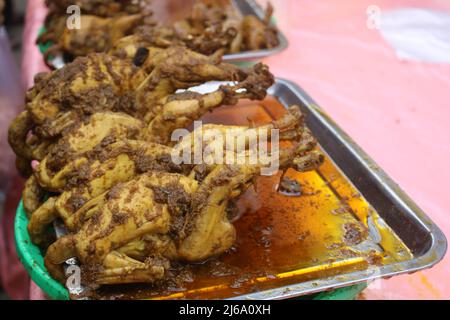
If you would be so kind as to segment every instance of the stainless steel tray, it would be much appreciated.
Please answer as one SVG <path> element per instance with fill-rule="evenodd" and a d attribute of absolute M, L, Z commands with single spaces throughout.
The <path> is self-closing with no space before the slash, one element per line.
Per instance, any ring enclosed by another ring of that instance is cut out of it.
<path fill-rule="evenodd" d="M 259 292 L 239 296 L 234 299 L 285 299 L 351 285 L 379 278 L 386 278 L 400 274 L 409 273 L 432 267 L 444 257 L 447 247 L 447 241 L 443 233 L 409 197 L 387 175 L 355 142 L 332 121 L 300 87 L 289 81 L 278 78 L 275 84 L 268 93 L 274 96 L 285 106 L 296 104 L 301 107 L 306 116 L 308 126 L 315 136 L 323 149 L 335 163 L 340 170 L 378 213 L 384 221 L 404 243 L 413 254 L 413 258 L 408 260 L 370 268 L 366 270 L 313 280 Z"/>
<path fill-rule="evenodd" d="M 280 52 L 284 50 L 288 47 L 288 42 L 286 38 L 280 30 L 278 30 L 279 45 L 273 48 L 254 51 L 249 51 L 232 54 L 227 54 L 223 56 L 223 61 L 238 63 L 236 62 L 257 61 L 262 58 L 273 55 Z M 264 17 L 264 10 L 253 0 L 232 0 L 233 3 L 238 9 L 242 15 L 254 15 L 261 19 L 265 18 Z M 53 68 L 58 69 L 62 68 L 66 63 L 61 55 L 59 55 L 47 61 L 48 65 Z"/>
<path fill-rule="evenodd" d="M 394 260 L 381 265 L 372 264 L 362 270 L 352 269 L 335 273 L 331 276 L 316 277 L 311 280 L 306 279 L 296 280 L 287 285 L 280 283 L 270 289 L 265 289 L 255 292 L 232 297 L 231 299 L 285 299 L 319 292 L 365 282 L 379 278 L 386 278 L 401 274 L 414 272 L 423 269 L 432 267 L 442 259 L 447 249 L 447 241 L 443 233 L 403 191 L 376 165 L 374 161 L 357 146 L 317 105 L 302 89 L 292 82 L 278 78 L 275 83 L 269 90 L 269 95 L 273 96 L 284 106 L 299 105 L 306 117 L 307 125 L 317 139 L 322 150 L 333 163 L 340 173 L 375 211 L 384 225 L 394 234 L 398 237 L 412 254 L 407 258 L 396 261 Z M 369 228 L 371 243 L 377 244 L 377 230 L 370 230 L 370 216 L 366 216 Z M 56 225 L 58 236 L 65 232 L 60 226 Z M 168 296 L 164 298 L 180 298 L 176 292 L 174 297 Z M 81 292 L 70 292 L 76 295 Z M 74 264 L 72 259 L 68 264 Z"/>

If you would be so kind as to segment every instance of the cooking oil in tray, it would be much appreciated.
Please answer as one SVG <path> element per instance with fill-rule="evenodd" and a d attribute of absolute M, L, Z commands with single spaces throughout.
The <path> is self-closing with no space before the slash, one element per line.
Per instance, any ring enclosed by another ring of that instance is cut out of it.
<path fill-rule="evenodd" d="M 325 162 L 318 171 L 304 173 L 288 170 L 284 176 L 300 183 L 300 196 L 289 196 L 277 191 L 281 173 L 271 177 L 259 177 L 255 187 L 248 190 L 236 203 L 237 218 L 234 224 L 237 231 L 237 240 L 234 246 L 225 254 L 202 263 L 181 267 L 179 271 L 178 280 L 169 284 L 128 286 L 125 295 L 123 286 L 118 290 L 111 288 L 101 290 L 102 297 L 151 298 L 167 299 L 180 298 L 193 298 L 200 299 L 225 298 L 295 283 L 348 273 L 391 262 L 406 260 L 412 258 L 410 251 L 383 221 L 327 156 Z M 204 122 L 212 122 L 241 125 L 247 124 L 250 118 L 255 124 L 266 123 L 281 116 L 285 108 L 274 99 L 268 98 L 263 103 L 245 102 L 232 108 L 222 107 L 203 118 Z M 120 297 L 114 294 L 121 291 Z"/>

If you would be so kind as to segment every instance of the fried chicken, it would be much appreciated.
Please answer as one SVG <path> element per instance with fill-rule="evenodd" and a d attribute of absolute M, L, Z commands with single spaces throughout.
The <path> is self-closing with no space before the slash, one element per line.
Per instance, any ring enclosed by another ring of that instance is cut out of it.
<path fill-rule="evenodd" d="M 33 242 L 40 244 L 47 238 L 45 234 L 48 224 L 58 217 L 62 218 L 67 228 L 72 229 L 76 227 L 73 221 L 73 215 L 80 207 L 95 197 L 108 190 L 118 183 L 125 182 L 140 174 L 151 171 L 160 171 L 177 173 L 199 177 L 194 170 L 192 162 L 179 164 L 174 162 L 174 157 L 186 151 L 186 143 L 192 155 L 199 142 L 195 140 L 198 132 L 195 131 L 184 137 L 180 145 L 173 148 L 159 144 L 133 140 L 121 140 L 74 159 L 58 171 L 50 175 L 44 159 L 38 168 L 35 176 L 43 187 L 54 192 L 62 192 L 59 196 L 49 199 L 32 213 L 29 226 L 29 232 Z M 273 129 L 278 129 L 281 133 L 279 138 L 289 141 L 296 141 L 303 138 L 302 142 L 305 146 L 306 137 L 310 137 L 301 120 L 301 114 L 298 107 L 293 106 L 283 118 L 275 122 L 258 127 L 258 135 L 268 137 Z M 209 148 L 214 141 L 208 140 L 211 136 L 208 131 L 220 131 L 231 130 L 235 133 L 245 136 L 245 132 L 251 128 L 244 126 L 232 126 L 208 125 L 202 127 L 204 140 L 201 145 L 203 149 Z M 226 152 L 232 152 L 236 150 L 227 150 L 226 144 L 221 147 L 225 149 L 224 158 L 228 156 Z M 310 140 L 307 146 L 314 146 L 314 140 Z M 30 191 L 23 194 L 34 194 Z"/>
<path fill-rule="evenodd" d="M 83 11 L 81 18 L 81 29 L 69 30 L 66 26 L 66 18 L 61 10 L 69 1 L 54 1 L 50 7 L 50 11 L 46 21 L 46 31 L 38 39 L 38 43 L 44 44 L 50 41 L 54 45 L 44 53 L 46 61 L 51 56 L 63 55 L 67 58 L 81 56 L 94 52 L 103 52 L 107 51 L 121 58 L 133 58 L 140 47 L 167 48 L 173 46 L 183 46 L 196 52 L 208 55 L 218 55 L 271 48 L 277 46 L 279 42 L 276 28 L 272 25 L 270 19 L 274 8 L 269 5 L 266 11 L 266 17 L 262 20 L 253 15 L 242 16 L 230 1 L 212 1 L 200 0 L 195 3 L 187 17 L 170 24 L 163 24 L 155 22 L 151 17 L 151 12 L 148 5 L 137 5 L 133 3 L 96 0 L 92 4 L 87 1 L 78 1 Z"/>
<path fill-rule="evenodd" d="M 141 120 L 155 128 L 164 128 L 163 122 L 168 120 L 171 106 L 181 103 L 183 107 L 177 113 L 186 117 L 174 124 L 168 123 L 167 129 L 156 133 L 165 141 L 171 128 L 187 124 L 214 107 L 238 100 L 233 95 L 224 92 L 216 94 L 216 100 L 198 96 L 197 104 L 203 103 L 202 98 L 209 100 L 201 108 L 195 107 L 187 96 L 174 93 L 180 89 L 186 89 L 211 80 L 242 80 L 237 88 L 246 88 L 247 92 L 235 96 L 258 99 L 273 82 L 273 76 L 268 72 L 267 67 L 260 65 L 247 71 L 238 68 L 180 47 L 165 50 L 146 57 L 142 68 L 138 68 L 130 62 L 104 54 L 92 54 L 87 57 L 77 59 L 63 68 L 44 75 L 38 75 L 36 84 L 27 94 L 27 109 L 14 120 L 9 129 L 9 141 L 14 151 L 21 159 L 42 160 L 49 152 L 62 135 L 68 136 L 73 135 L 78 136 L 85 134 L 77 134 L 78 130 L 90 131 L 89 118 L 95 113 L 107 111 L 122 112 Z M 104 129 L 113 130 L 110 117 L 104 113 L 97 116 L 97 121 L 105 119 Z M 99 131 L 88 144 L 99 143 L 104 136 Z M 28 168 L 22 165 L 23 161 L 19 161 L 20 167 L 24 175 L 29 172 Z M 156 132 L 149 127 L 148 131 Z M 258 89 L 256 82 L 260 83 Z"/>
<path fill-rule="evenodd" d="M 133 32 L 136 26 L 140 25 L 150 17 L 151 13 L 148 0 L 141 0 L 137 1 L 129 0 L 118 1 L 112 0 L 46 0 L 48 11 L 45 21 L 45 30 L 37 39 L 37 44 L 43 44 L 52 43 L 52 46 L 46 50 L 44 57 L 46 62 L 50 56 L 67 55 L 71 57 L 84 56 L 93 52 L 103 52 L 108 49 L 119 39 Z M 77 6 L 80 10 L 80 28 L 69 29 L 67 26 L 68 8 L 73 5 Z"/>
<path fill-rule="evenodd" d="M 60 238 L 50 246 L 45 257 L 46 267 L 54 278 L 64 280 L 61 263 L 72 257 L 77 257 L 86 270 L 90 270 L 90 281 L 95 284 L 111 284 L 137 282 L 152 282 L 163 277 L 172 260 L 199 261 L 224 252 L 231 247 L 235 240 L 236 232 L 226 213 L 228 202 L 238 197 L 251 185 L 264 165 L 214 165 L 201 183 L 191 176 L 162 172 L 147 172 L 128 182 L 117 186 L 87 203 L 73 215 L 79 226 L 73 234 Z M 323 161 L 323 157 L 311 151 L 312 144 L 300 144 L 282 152 L 280 159 L 281 168 L 293 167 L 297 170 L 306 171 L 314 169 Z M 150 246 L 145 244 L 147 237 L 161 240 L 166 245 Z M 136 247 L 141 250 L 136 254 Z"/>
<path fill-rule="evenodd" d="M 246 42 L 254 46 L 264 46 L 270 12 L 264 22 L 244 18 L 243 22 L 227 11 L 218 10 L 217 1 L 211 0 L 197 5 L 187 20 L 174 25 L 184 40 L 178 45 L 163 49 L 137 41 L 137 35 L 122 38 L 110 53 L 93 53 L 77 59 L 59 70 L 36 76 L 34 87 L 28 91 L 26 109 L 13 122 L 9 130 L 9 141 L 17 156 L 17 167 L 25 175 L 29 175 L 23 194 L 23 205 L 29 217 L 28 232 L 33 243 L 46 249 L 45 264 L 52 277 L 64 282 L 63 262 L 75 256 L 83 269 L 83 282 L 91 286 L 142 282 L 151 283 L 166 278 L 173 263 L 199 262 L 227 251 L 235 243 L 236 231 L 227 214 L 228 207 L 268 169 L 273 169 L 266 160 L 273 157 L 281 171 L 290 168 L 303 172 L 316 169 L 323 161 L 323 155 L 315 149 L 317 143 L 305 125 L 305 120 L 298 106 L 291 106 L 280 119 L 261 125 L 233 126 L 218 124 L 210 124 L 188 131 L 192 123 L 208 112 L 223 105 L 235 105 L 242 99 L 263 100 L 275 80 L 264 63 L 245 69 L 222 62 L 219 53 L 207 56 L 194 51 L 216 52 L 213 33 L 208 34 L 208 30 L 235 30 L 227 36 L 241 35 L 227 44 L 242 49 Z M 253 161 L 262 142 L 271 137 L 279 138 L 288 146 L 280 150 L 271 144 L 265 146 L 266 158 Z M 57 219 L 61 220 L 69 233 L 55 241 L 48 227 Z M 224 140 L 216 140 L 215 135 L 229 133 L 241 139 L 240 149 Z M 212 81 L 221 82 L 214 91 L 203 93 L 196 87 Z M 200 49 L 192 43 L 203 37 L 211 37 L 212 47 Z M 201 164 L 195 161 L 196 150 L 204 156 Z M 103 19 L 130 18 L 119 13 Z M 189 37 L 195 28 L 203 31 Z M 38 160 L 31 171 L 30 160 Z M 227 159 L 238 159 L 230 164 Z"/>
<path fill-rule="evenodd" d="M 267 7 L 265 20 L 261 21 L 258 17 L 251 15 L 242 17 L 230 3 L 225 4 L 221 1 L 212 1 L 208 3 L 204 1 L 197 1 L 188 17 L 171 25 L 145 25 L 137 28 L 133 35 L 117 41 L 110 52 L 123 58 L 125 57 L 132 58 L 140 47 L 151 47 L 166 48 L 173 45 L 184 46 L 196 52 L 208 55 L 216 54 L 217 55 L 265 49 L 277 46 L 279 42 L 276 28 L 272 25 L 270 20 L 273 10 L 271 4 Z"/>

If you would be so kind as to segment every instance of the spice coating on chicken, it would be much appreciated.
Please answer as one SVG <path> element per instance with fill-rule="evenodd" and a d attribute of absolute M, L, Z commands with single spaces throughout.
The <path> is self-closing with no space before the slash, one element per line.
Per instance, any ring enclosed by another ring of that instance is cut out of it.
<path fill-rule="evenodd" d="M 316 142 L 305 125 L 305 119 L 298 106 L 290 106 L 282 118 L 257 126 L 253 124 L 238 126 L 210 124 L 187 131 L 191 124 L 208 112 L 225 105 L 236 105 L 242 99 L 263 100 L 275 79 L 265 64 L 258 64 L 246 69 L 222 62 L 219 55 L 206 56 L 182 46 L 173 46 L 163 49 L 153 47 L 133 49 L 132 36 L 122 41 L 125 46 L 124 57 L 102 53 L 91 54 L 48 74 L 37 74 L 35 86 L 27 93 L 27 109 L 13 121 L 9 131 L 9 141 L 18 157 L 17 163 L 22 172 L 29 175 L 23 194 L 24 207 L 29 217 L 28 231 L 32 242 L 47 250 L 45 264 L 52 277 L 64 282 L 63 262 L 72 257 L 77 257 L 83 271 L 83 283 L 92 286 L 141 282 L 152 283 L 170 277 L 172 265 L 200 262 L 228 251 L 236 239 L 236 231 L 228 215 L 230 207 L 270 165 L 264 161 L 251 162 L 255 154 L 253 136 L 258 141 L 277 136 L 290 146 L 281 150 L 266 146 L 266 158 L 275 157 L 281 170 L 292 168 L 299 171 L 315 170 L 323 161 L 323 155 L 315 150 Z M 240 150 L 213 138 L 217 132 L 225 136 L 228 132 L 245 138 Z M 55 241 L 48 227 L 58 218 L 69 233 Z M 198 93 L 194 87 L 211 81 L 223 81 L 212 91 Z M 191 23 L 201 25 L 203 11 L 199 9 Z M 203 163 L 199 164 L 193 159 L 197 148 L 204 155 Z M 220 11 L 212 12 L 206 19 L 222 19 Z M 253 42 L 258 43 L 260 34 L 255 22 Z M 175 129 L 183 129 L 183 136 L 172 137 Z M 225 159 L 238 159 L 246 161 L 230 164 Z M 28 168 L 34 159 L 33 169 Z M 210 150 L 220 150 L 216 155 Z"/>
<path fill-rule="evenodd" d="M 45 259 L 47 268 L 55 278 L 61 279 L 62 272 L 60 264 L 69 258 L 76 257 L 92 271 L 90 280 L 97 284 L 112 283 L 155 282 L 154 269 L 159 269 L 158 277 L 162 278 L 164 274 L 160 264 L 155 265 L 146 260 L 135 266 L 134 262 L 124 263 L 127 258 L 124 252 L 119 264 L 111 263 L 110 255 L 116 256 L 116 250 L 144 236 L 168 235 L 173 242 L 161 252 L 152 248 L 148 248 L 147 257 L 163 257 L 169 260 L 201 261 L 207 258 L 225 252 L 235 241 L 235 229 L 227 217 L 226 210 L 229 201 L 236 198 L 252 184 L 254 177 L 258 175 L 263 164 L 251 165 L 215 165 L 200 184 L 194 177 L 162 172 L 151 172 L 143 174 L 124 184 L 120 184 L 87 204 L 74 214 L 80 228 L 73 234 L 59 239 L 49 247 Z M 293 167 L 297 170 L 302 171 L 314 170 L 323 160 L 323 156 L 310 152 L 313 146 L 306 138 L 307 144 L 301 143 L 283 152 L 281 159 L 281 168 Z M 309 162 L 304 162 L 305 157 L 309 157 Z"/>

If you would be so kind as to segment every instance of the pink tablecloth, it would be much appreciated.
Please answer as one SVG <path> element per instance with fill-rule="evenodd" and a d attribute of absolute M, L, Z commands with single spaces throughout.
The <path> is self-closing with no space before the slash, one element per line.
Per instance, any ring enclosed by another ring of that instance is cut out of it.
<path fill-rule="evenodd" d="M 383 40 L 378 31 L 366 28 L 366 8 L 374 2 L 370 0 L 342 1 L 271 0 L 275 7 L 278 24 L 290 40 L 290 48 L 283 53 L 265 60 L 277 76 L 293 80 L 303 87 L 342 128 L 354 138 L 375 160 L 417 203 L 444 231 L 450 239 L 450 199 L 445 183 L 450 180 L 448 165 L 450 158 L 450 148 L 447 140 L 450 135 L 450 64 L 429 64 L 398 61 L 393 50 Z M 376 298 L 383 299 L 435 299 L 450 298 L 450 278 L 448 272 L 450 265 L 450 254 L 441 263 L 432 269 L 410 275 L 404 275 L 372 284 L 364 295 L 368 299 Z M 34 41 L 44 15 L 41 0 L 29 0 L 22 73 L 25 86 L 31 86 L 33 75 L 37 72 L 45 69 Z M 450 2 L 443 0 L 379 0 L 375 2 L 382 11 L 403 7 L 427 7 L 450 11 Z M 37 290 L 32 290 L 32 296 L 36 296 Z"/>

